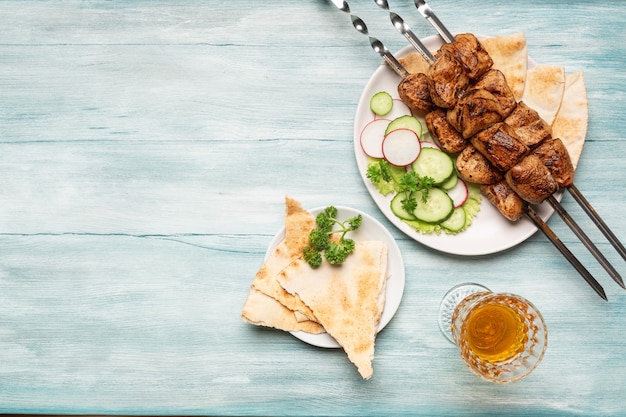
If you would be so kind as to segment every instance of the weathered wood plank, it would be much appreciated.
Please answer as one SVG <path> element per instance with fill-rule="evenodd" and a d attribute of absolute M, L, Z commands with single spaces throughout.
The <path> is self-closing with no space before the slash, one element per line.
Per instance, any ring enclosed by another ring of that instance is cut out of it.
<path fill-rule="evenodd" d="M 626 315 L 626 292 L 617 287 L 556 216 L 549 223 L 605 287 L 610 303 L 601 301 L 540 233 L 507 252 L 472 258 L 442 254 L 409 239 L 383 217 L 364 188 L 353 156 L 353 119 L 360 93 L 380 61 L 363 37 L 351 28 L 349 17 L 326 1 L 237 2 L 167 1 L 71 2 L 21 1 L 0 3 L 0 314 L 0 412 L 67 413 L 261 415 L 529 415 L 620 415 L 626 412 L 624 319 Z M 282 226 L 285 194 L 299 199 L 306 208 L 332 204 L 356 207 L 382 221 L 400 245 L 407 273 L 404 297 L 397 314 L 377 340 L 374 379 L 362 382 L 342 351 L 313 348 L 287 334 L 242 323 L 238 314 L 273 234 Z M 590 105 L 589 134 L 575 182 L 621 238 L 625 239 L 623 108 L 626 91 L 626 33 L 622 30 L 626 13 L 620 1 L 486 2 L 431 0 L 431 5 L 452 31 L 498 35 L 524 30 L 531 56 L 538 62 L 563 65 L 568 72 L 584 69 Z M 507 387 L 483 383 L 467 371 L 453 347 L 439 333 L 436 316 L 440 298 L 450 286 L 469 280 L 481 282 L 494 290 L 516 292 L 532 300 L 544 314 L 551 335 L 545 360 L 530 378 Z M 388 15 L 369 2 L 350 1 L 350 7 L 393 52 L 407 43 L 388 23 Z M 563 203 L 621 273 L 623 262 L 566 193 Z M 409 2 L 389 2 L 421 37 L 434 33 Z"/>

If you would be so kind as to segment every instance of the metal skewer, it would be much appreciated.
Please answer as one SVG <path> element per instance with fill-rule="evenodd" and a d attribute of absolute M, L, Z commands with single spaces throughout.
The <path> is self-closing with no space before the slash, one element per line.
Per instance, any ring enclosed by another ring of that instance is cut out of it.
<path fill-rule="evenodd" d="M 374 0 L 379 7 L 389 12 L 390 19 L 395 28 L 399 31 L 424 58 L 431 65 L 435 62 L 435 58 L 425 45 L 421 41 L 412 31 L 410 28 L 400 16 L 395 13 L 390 11 L 387 0 Z"/>
<path fill-rule="evenodd" d="M 432 25 L 444 40 L 446 43 L 450 43 L 454 41 L 454 36 L 447 29 L 437 17 L 428 4 L 423 0 L 415 0 L 415 5 L 424 18 Z"/>
<path fill-rule="evenodd" d="M 626 261 L 626 250 L 620 241 L 613 233 L 595 210 L 573 183 L 567 190 L 570 194 L 578 203 L 614 247 L 624 260 Z"/>
<path fill-rule="evenodd" d="M 528 207 L 527 215 L 534 223 L 563 255 L 600 297 L 606 301 L 609 301 L 602 286 L 598 282 L 572 253 L 558 237 L 541 218 L 532 207 Z"/>
<path fill-rule="evenodd" d="M 585 233 L 571 217 L 564 208 L 552 194 L 547 200 L 548 202 L 555 210 L 563 220 L 570 228 L 579 239 L 608 273 L 615 282 L 622 287 L 626 289 L 626 287 L 620 275 L 598 249 Z"/>
<path fill-rule="evenodd" d="M 350 15 L 354 28 L 359 32 L 369 37 L 370 44 L 374 51 L 381 56 L 394 71 L 402 78 L 406 77 L 409 73 L 388 50 L 381 41 L 374 37 L 370 36 L 365 22 L 357 16 L 350 13 L 350 8 L 345 0 L 331 0 L 334 5 L 340 10 Z"/>

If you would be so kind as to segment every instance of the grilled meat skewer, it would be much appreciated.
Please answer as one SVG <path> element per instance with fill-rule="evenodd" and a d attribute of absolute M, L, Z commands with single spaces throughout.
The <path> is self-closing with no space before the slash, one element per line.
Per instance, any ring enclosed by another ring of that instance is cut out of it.
<path fill-rule="evenodd" d="M 495 168 L 505 172 L 505 181 L 481 186 L 483 192 L 505 217 L 515 221 L 525 213 L 535 223 L 596 291 L 606 300 L 603 289 L 540 219 L 527 203 L 539 204 L 547 199 L 557 212 L 618 284 L 626 289 L 621 277 L 552 195 L 561 187 L 573 187 L 573 167 L 567 151 L 560 140 L 552 140 L 549 126 L 539 116 L 536 112 L 524 104 L 518 105 L 503 77 L 503 83 L 488 82 L 499 77 L 484 76 L 471 87 L 458 95 L 457 103 L 447 110 L 447 121 L 465 138 L 469 138 L 471 143 Z M 466 167 L 485 168 L 483 173 L 494 172 L 489 164 L 467 164 L 468 160 L 475 163 L 475 159 L 462 159 Z M 435 136 L 451 131 L 443 124 L 435 132 Z M 438 104 L 433 93 L 431 80 L 431 97 L 434 103 Z M 609 239 L 618 251 L 622 246 Z M 505 120 L 509 124 L 499 122 L 498 116 Z M 538 151 L 530 154 L 531 149 L 537 146 Z M 499 99 L 500 109 L 494 104 Z M 473 152 L 469 148 L 468 157 Z"/>

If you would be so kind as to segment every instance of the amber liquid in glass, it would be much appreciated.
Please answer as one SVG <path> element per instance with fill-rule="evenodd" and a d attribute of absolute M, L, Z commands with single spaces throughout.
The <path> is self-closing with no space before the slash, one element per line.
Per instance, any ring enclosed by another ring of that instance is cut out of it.
<path fill-rule="evenodd" d="M 470 313 L 464 325 L 465 329 L 461 333 L 465 337 L 467 344 L 476 355 L 483 360 L 491 362 L 497 362 L 504 361 L 523 351 L 526 338 L 526 327 L 522 314 L 505 304 L 485 304 L 477 307 Z"/>

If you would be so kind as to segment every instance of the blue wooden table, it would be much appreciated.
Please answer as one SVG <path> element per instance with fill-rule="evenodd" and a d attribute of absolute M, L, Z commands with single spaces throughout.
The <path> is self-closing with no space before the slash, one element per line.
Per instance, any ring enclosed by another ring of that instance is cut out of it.
<path fill-rule="evenodd" d="M 352 29 L 349 18 L 327 1 L 74 1 L 24 1 L 0 2 L 0 341 L 0 413 L 208 414 L 213 415 L 488 415 L 625 415 L 626 407 L 626 292 L 616 285 L 557 216 L 548 223 L 604 286 L 610 301 L 602 302 L 540 232 L 510 250 L 474 258 L 437 252 L 405 236 L 383 216 L 364 187 L 355 162 L 352 131 L 357 102 L 366 83 L 381 62 L 364 37 Z M 373 379 L 364 382 L 341 350 L 315 348 L 285 333 L 248 325 L 240 319 L 242 305 L 269 243 L 282 224 L 286 194 L 310 208 L 331 204 L 350 206 L 374 216 L 388 228 L 402 249 L 406 271 L 406 287 L 398 313 L 377 338 Z M 538 62 L 564 66 L 567 72 L 584 70 L 589 102 L 589 130 L 575 182 L 621 240 L 626 239 L 624 141 L 626 89 L 626 12 L 621 1 L 566 1 L 432 0 L 430 4 L 451 31 L 498 35 L 524 31 L 530 55 Z M 470 280 L 527 297 L 542 311 L 551 335 L 545 359 L 530 377 L 506 387 L 483 382 L 469 372 L 436 324 L 439 301 L 449 287 Z M 373 2 L 353 0 L 349 6 L 393 52 L 407 45 Z M 624 263 L 566 193 L 563 203 L 622 274 Z M 409 0 L 389 2 L 420 37 L 434 34 Z"/>

